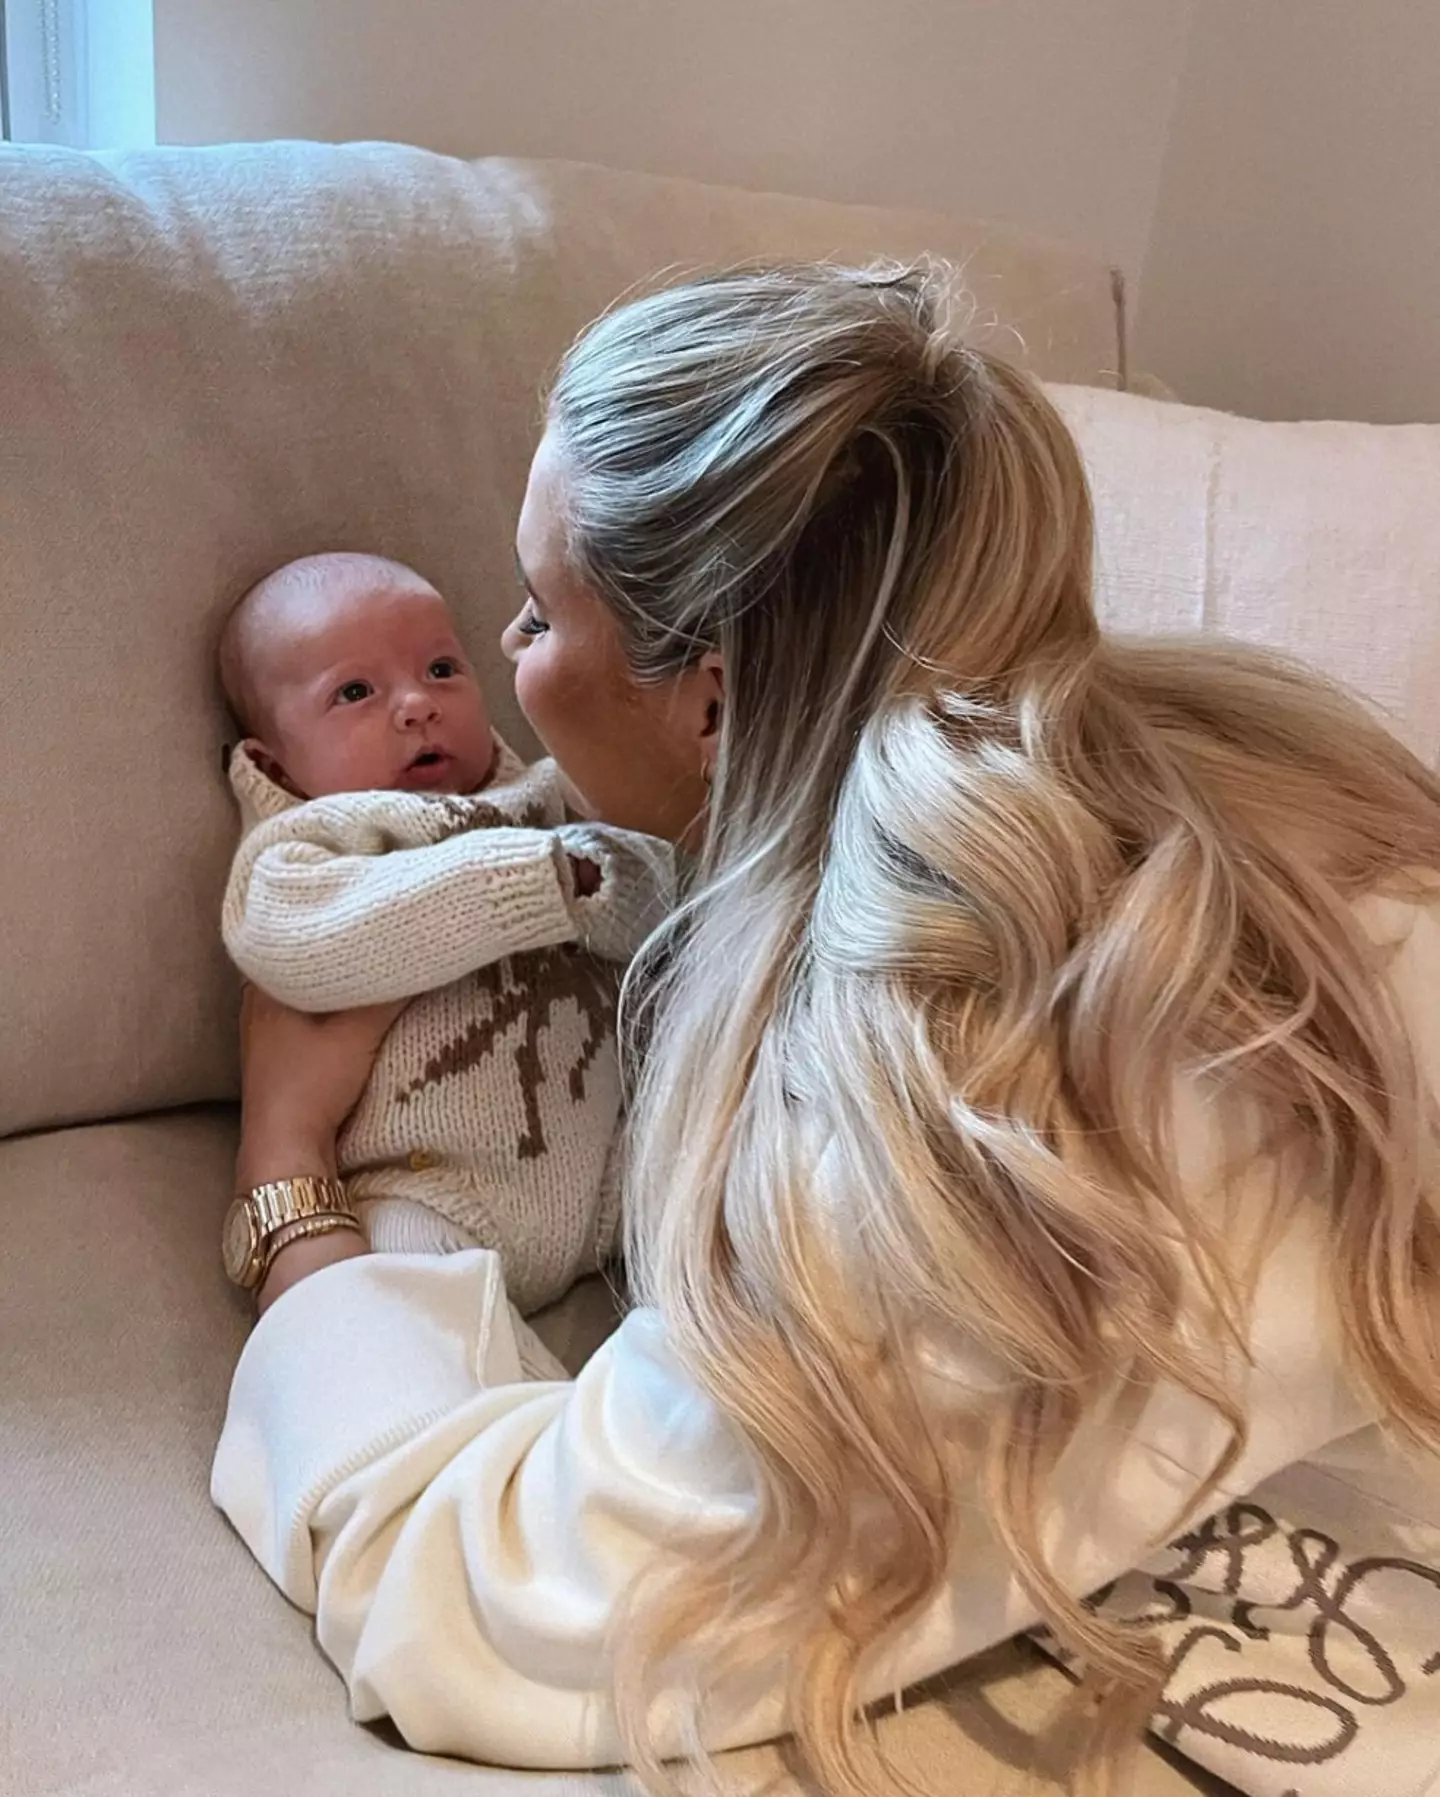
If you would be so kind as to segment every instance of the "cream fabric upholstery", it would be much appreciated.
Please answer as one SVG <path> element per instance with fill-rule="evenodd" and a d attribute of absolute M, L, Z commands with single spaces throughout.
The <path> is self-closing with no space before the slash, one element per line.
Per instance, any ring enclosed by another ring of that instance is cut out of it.
<path fill-rule="evenodd" d="M 220 618 L 247 584 L 293 555 L 337 547 L 370 548 L 416 565 L 450 597 L 485 665 L 496 726 L 524 752 L 528 745 L 492 644 L 515 605 L 513 530 L 547 374 L 574 332 L 621 292 L 672 270 L 763 255 L 910 256 L 929 249 L 965 262 L 984 314 L 1004 316 L 990 339 L 1054 378 L 1111 379 L 1121 359 L 1108 269 L 1087 256 L 982 225 L 762 196 L 569 165 L 461 163 L 404 148 L 269 145 L 95 159 L 64 151 L 0 151 L 0 585 L 8 695 L 0 720 L 9 840 L 27 847 L 0 867 L 0 938 L 12 946 L 0 995 L 0 1132 L 233 1095 L 233 992 L 214 926 L 234 829 L 218 761 L 225 728 L 211 669 Z"/>

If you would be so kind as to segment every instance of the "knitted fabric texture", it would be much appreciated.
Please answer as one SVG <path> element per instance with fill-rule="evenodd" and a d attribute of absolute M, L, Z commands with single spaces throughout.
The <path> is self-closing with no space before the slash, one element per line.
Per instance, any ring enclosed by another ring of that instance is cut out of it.
<path fill-rule="evenodd" d="M 244 829 L 223 904 L 223 939 L 242 974 L 296 1009 L 319 1012 L 405 997 L 412 1001 L 386 1036 L 368 1085 L 338 1142 L 339 1166 L 376 1249 L 408 1253 L 485 1246 L 502 1252 L 511 1299 L 526 1314 L 553 1300 L 614 1253 L 620 1220 L 615 1147 L 622 1100 L 613 1021 L 622 967 L 669 905 L 674 863 L 668 846 L 601 825 L 567 822 L 559 773 L 548 760 L 527 768 L 498 738 L 496 774 L 481 793 L 456 797 L 385 791 L 298 800 L 267 778 L 241 745 L 229 766 Z M 600 867 L 599 891 L 577 897 L 569 864 L 572 854 Z"/>

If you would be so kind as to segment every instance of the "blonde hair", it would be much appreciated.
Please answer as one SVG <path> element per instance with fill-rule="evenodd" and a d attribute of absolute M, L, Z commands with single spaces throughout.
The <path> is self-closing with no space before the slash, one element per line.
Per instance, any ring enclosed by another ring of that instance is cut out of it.
<path fill-rule="evenodd" d="M 1092 1612 L 1050 1572 L 1038 1523 L 1047 1481 L 1090 1404 L 1116 1381 L 1170 1381 L 1215 1407 L 1231 1437 L 1211 1484 L 1243 1448 L 1246 1421 L 1216 1349 L 1244 1342 L 1243 1282 L 1177 1176 L 1170 1130 L 1178 1075 L 1237 1081 L 1315 1142 L 1309 1199 L 1329 1220 L 1335 1297 L 1352 1366 L 1397 1424 L 1427 1446 L 1440 1442 L 1440 1358 L 1421 1299 L 1440 1264 L 1434 1129 L 1412 1054 L 1349 907 L 1382 877 L 1440 865 L 1440 784 L 1355 703 L 1279 659 L 1209 641 L 1123 643 L 1102 638 L 1092 609 L 1091 506 L 1075 443 L 1036 383 L 946 329 L 950 277 L 944 268 L 746 268 L 657 293 L 602 317 L 571 348 L 551 394 L 574 569 L 621 619 L 639 676 L 662 680 L 712 648 L 724 652 L 726 688 L 712 798 L 695 889 L 650 958 L 629 1190 L 629 1268 L 639 1298 L 660 1307 L 676 1350 L 749 1450 L 759 1497 L 746 1526 L 637 1587 L 618 1646 L 617 1706 L 633 1764 L 662 1784 L 652 1722 L 661 1701 L 698 1759 L 707 1712 L 759 1665 L 789 1667 L 788 1718 L 818 1784 L 838 1797 L 873 1792 L 883 1775 L 856 1717 L 857 1669 L 945 1584 L 960 1481 L 973 1482 L 1021 1583 L 1105 1700 L 1077 1783 L 1105 1789 L 1156 1692 L 1157 1666 L 1143 1636 Z M 982 1343 L 997 1380 L 984 1409 L 947 1426 L 921 1392 L 913 1341 L 935 1327 Z"/>

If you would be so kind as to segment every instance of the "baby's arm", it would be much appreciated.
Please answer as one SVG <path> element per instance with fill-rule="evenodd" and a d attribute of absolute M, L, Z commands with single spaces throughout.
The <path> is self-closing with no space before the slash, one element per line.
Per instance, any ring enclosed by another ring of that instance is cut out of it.
<path fill-rule="evenodd" d="M 572 868 L 555 830 L 503 826 L 455 831 L 445 808 L 411 795 L 348 794 L 309 802 L 259 824 L 240 844 L 222 910 L 226 947 L 243 975 L 277 998 L 301 1010 L 320 1012 L 418 995 L 508 955 L 558 944 L 577 937 Z"/>
<path fill-rule="evenodd" d="M 603 958 L 626 962 L 674 901 L 673 851 L 662 842 L 588 822 L 544 829 L 498 825 L 464 828 L 465 814 L 411 794 L 348 794 L 307 802 L 260 823 L 242 842 L 231 873 L 222 916 L 226 947 L 244 976 L 295 1008 L 316 1012 L 415 996 L 507 956 L 574 940 Z"/>

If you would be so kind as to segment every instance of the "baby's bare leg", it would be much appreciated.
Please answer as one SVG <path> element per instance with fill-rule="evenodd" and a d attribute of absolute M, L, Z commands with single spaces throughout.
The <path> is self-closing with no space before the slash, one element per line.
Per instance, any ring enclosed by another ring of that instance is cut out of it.
<path fill-rule="evenodd" d="M 494 1244 L 483 1243 L 469 1231 L 436 1211 L 411 1199 L 399 1197 L 376 1197 L 356 1200 L 355 1207 L 373 1251 L 385 1253 L 452 1253 Z"/>

